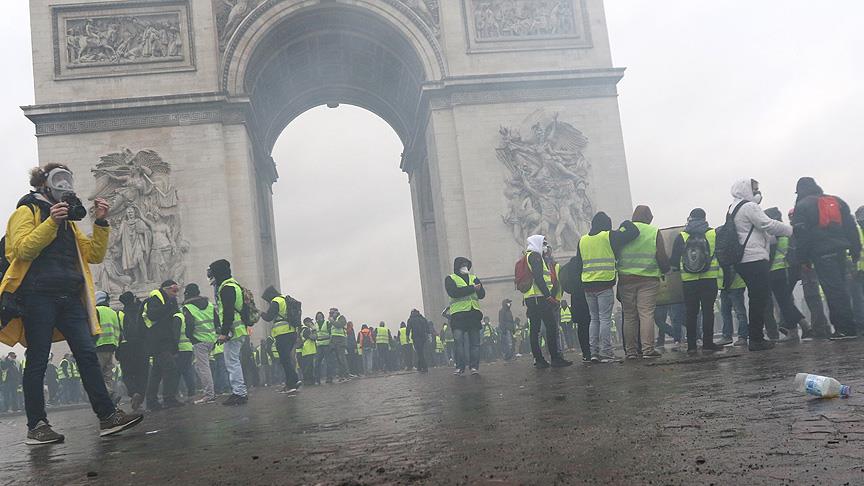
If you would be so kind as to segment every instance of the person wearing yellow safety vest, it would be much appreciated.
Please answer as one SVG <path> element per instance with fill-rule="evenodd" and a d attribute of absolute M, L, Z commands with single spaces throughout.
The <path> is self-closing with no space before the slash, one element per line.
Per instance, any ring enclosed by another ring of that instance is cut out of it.
<path fill-rule="evenodd" d="M 194 359 L 194 346 L 189 335 L 187 335 L 188 325 L 187 315 L 182 307 L 174 316 L 174 325 L 178 331 L 179 336 L 175 361 L 177 366 L 179 379 L 185 384 L 186 390 L 186 395 L 191 402 L 197 393 L 197 385 L 193 363 Z"/>
<path fill-rule="evenodd" d="M 95 290 L 89 265 L 102 263 L 109 245 L 110 225 L 107 219 L 111 205 L 101 197 L 93 198 L 90 216 L 76 195 L 73 173 L 63 164 L 52 163 L 30 170 L 30 184 L 33 190 L 20 199 L 6 226 L 5 254 L 10 264 L 3 274 L 0 291 L 4 298 L 4 308 L 0 342 L 9 346 L 25 345 L 28 365 L 23 374 L 22 388 L 27 418 L 27 445 L 39 445 L 63 442 L 66 438 L 52 429 L 45 409 L 44 380 L 52 342 L 66 340 L 80 364 L 80 371 L 93 411 L 100 419 L 100 436 L 113 435 L 136 425 L 144 419 L 140 414 L 127 414 L 116 407 L 105 385 L 99 365 L 93 336 L 100 333 L 94 298 Z M 92 235 L 87 236 L 77 223 L 85 219 L 92 222 Z"/>
<path fill-rule="evenodd" d="M 638 237 L 622 247 L 617 259 L 617 269 L 619 276 L 618 297 L 622 305 L 623 315 L 623 339 L 626 358 L 631 359 L 638 358 L 640 354 L 645 359 L 663 356 L 655 349 L 655 321 L 654 316 L 661 277 L 669 272 L 669 261 L 659 229 L 651 224 L 653 220 L 653 214 L 648 206 L 640 205 L 634 210 L 632 221 L 639 231 Z"/>
<path fill-rule="evenodd" d="M 320 384 L 322 376 L 325 378 L 325 382 L 329 384 L 333 383 L 334 367 L 333 356 L 330 345 L 332 338 L 331 332 L 332 328 L 330 322 L 325 320 L 323 312 L 318 311 L 316 314 L 314 323 L 316 331 L 316 344 L 317 350 L 315 360 L 315 368 L 316 384 Z"/>
<path fill-rule="evenodd" d="M 331 340 L 330 349 L 335 370 L 340 382 L 349 379 L 349 375 L 347 361 L 347 320 L 336 307 L 329 309 L 328 321 L 330 325 Z"/>
<path fill-rule="evenodd" d="M 317 328 L 312 319 L 307 317 L 303 319 L 303 324 L 300 330 L 301 369 L 304 383 L 311 385 L 321 383 L 316 374 L 317 338 Z"/>
<path fill-rule="evenodd" d="M 262 314 L 262 320 L 272 322 L 271 335 L 273 339 L 285 377 L 285 383 L 282 393 L 292 393 L 297 391 L 299 379 L 296 370 L 294 347 L 298 344 L 298 332 L 301 325 L 302 307 L 301 302 L 287 295 L 282 295 L 274 286 L 269 286 L 262 295 L 263 299 L 268 302 L 267 311 Z"/>
<path fill-rule="evenodd" d="M 612 326 L 612 316 L 615 298 L 613 289 L 617 281 L 616 261 L 623 247 L 639 237 L 639 230 L 631 221 L 624 221 L 617 231 L 613 231 L 611 218 L 601 210 L 593 217 L 589 233 L 581 237 L 576 255 L 571 261 L 572 275 L 581 275 L 581 281 L 591 317 L 589 328 L 591 362 L 608 363 L 614 359 L 611 330 Z"/>
<path fill-rule="evenodd" d="M 142 318 L 147 330 L 148 350 L 152 360 L 146 395 L 147 408 L 151 410 L 158 410 L 165 408 L 179 407 L 183 405 L 178 399 L 179 372 L 175 356 L 178 351 L 178 345 L 180 334 L 179 325 L 175 317 L 180 310 L 177 300 L 180 290 L 179 285 L 174 280 L 165 280 L 159 288 L 150 292 L 150 296 L 144 301 Z M 158 399 L 160 384 L 162 389 L 162 404 Z"/>
<path fill-rule="evenodd" d="M 564 367 L 572 365 L 571 361 L 565 360 L 560 351 L 558 344 L 559 331 L 558 326 L 560 303 L 560 287 L 554 265 L 550 266 L 549 262 L 544 256 L 549 247 L 544 235 L 533 235 L 527 238 L 527 247 L 524 255 L 532 275 L 532 285 L 530 289 L 523 293 L 523 300 L 527 308 L 527 315 L 529 322 L 529 333 L 530 345 L 535 367 L 539 369 L 549 368 L 550 364 L 544 357 L 540 342 L 541 327 L 545 330 L 547 347 L 553 367 Z"/>
<path fill-rule="evenodd" d="M 385 323 L 382 320 L 374 330 L 376 369 L 378 371 L 385 371 L 387 367 L 387 363 L 390 351 L 390 332 Z"/>
<path fill-rule="evenodd" d="M 401 357 L 402 361 L 402 368 L 403 368 L 409 371 L 413 369 L 414 365 L 414 348 L 413 343 L 409 338 L 409 334 L 407 326 L 405 322 L 401 322 L 398 334 L 402 355 Z M 413 316 L 414 311 L 412 311 Z"/>
<path fill-rule="evenodd" d="M 672 267 L 681 273 L 686 311 L 685 323 L 687 335 L 687 352 L 692 355 L 697 353 L 698 321 L 701 313 L 703 351 L 721 351 L 723 347 L 713 342 L 715 316 L 714 309 L 718 291 L 717 280 L 719 276 L 719 265 L 715 256 L 716 240 L 716 231 L 708 225 L 705 211 L 697 207 L 690 212 L 685 228 L 676 238 L 673 245 L 671 260 Z"/>
<path fill-rule="evenodd" d="M 450 299 L 449 312 L 449 323 L 454 335 L 456 368 L 455 375 L 460 376 L 464 375 L 467 366 L 473 375 L 479 374 L 479 364 L 480 360 L 479 351 L 481 343 L 480 335 L 483 315 L 480 309 L 480 301 L 487 295 L 480 279 L 470 272 L 473 263 L 466 257 L 455 257 L 453 265 L 453 273 L 445 278 L 444 287 Z"/>
<path fill-rule="evenodd" d="M 781 337 L 780 341 L 787 340 L 797 341 L 801 339 L 808 339 L 812 337 L 812 330 L 809 322 L 794 303 L 793 292 L 797 283 L 798 275 L 791 270 L 795 256 L 790 253 L 790 237 L 785 236 L 771 237 L 770 256 L 770 273 L 772 291 L 781 313 L 782 323 L 777 330 L 786 336 Z M 765 210 L 765 214 L 771 219 L 782 222 L 782 213 L 778 208 L 774 207 Z M 798 330 L 799 325 L 803 334 L 799 337 Z"/>
<path fill-rule="evenodd" d="M 416 357 L 416 367 L 418 372 L 424 373 L 428 372 L 428 366 L 426 358 L 426 348 L 429 343 L 429 331 L 430 323 L 421 314 L 418 309 L 412 309 L 407 325 L 400 327 L 400 340 L 405 334 L 405 344 L 403 344 L 403 348 L 412 346 Z"/>
<path fill-rule="evenodd" d="M 110 396 L 115 403 L 119 402 L 121 397 L 115 396 L 114 389 L 115 385 L 114 374 L 114 354 L 119 344 L 120 332 L 120 321 L 118 313 L 110 307 L 110 298 L 108 293 L 103 291 L 97 291 L 95 295 L 97 315 L 100 324 L 101 332 L 97 337 L 96 344 L 97 356 L 105 383 Z"/>
<path fill-rule="evenodd" d="M 217 340 L 225 345 L 223 355 L 232 391 L 232 395 L 222 403 L 226 406 L 244 405 L 248 400 L 248 393 L 241 365 L 240 354 L 244 339 L 248 334 L 246 327 L 241 317 L 244 302 L 241 287 L 232 276 L 230 263 L 226 260 L 220 259 L 210 264 L 207 273 L 212 285 L 217 289 L 217 305 L 219 312 L 217 319 L 220 324 L 217 332 L 218 336 Z"/>
<path fill-rule="evenodd" d="M 194 370 L 202 389 L 202 397 L 193 401 L 196 405 L 215 402 L 215 391 L 212 371 L 210 367 L 209 358 L 215 346 L 217 337 L 215 329 L 216 315 L 215 308 L 208 298 L 200 295 L 200 287 L 194 283 L 189 283 L 184 290 L 184 301 L 181 309 L 183 316 L 183 332 L 180 338 L 180 347 L 188 349 L 191 344 L 193 356 L 193 367 L 185 368 L 185 355 L 181 358 L 184 363 L 179 363 L 182 370 Z M 188 372 L 181 371 L 181 376 L 188 376 Z"/>
<path fill-rule="evenodd" d="M 720 292 L 720 310 L 723 321 L 722 331 L 724 344 L 733 342 L 733 312 L 738 325 L 737 331 L 738 339 L 734 342 L 734 346 L 747 346 L 749 337 L 749 327 L 745 295 L 746 286 L 742 278 L 734 270 L 734 266 L 727 269 L 721 267 L 719 272 L 718 285 Z M 730 277 L 726 278 L 726 271 L 731 272 Z"/>

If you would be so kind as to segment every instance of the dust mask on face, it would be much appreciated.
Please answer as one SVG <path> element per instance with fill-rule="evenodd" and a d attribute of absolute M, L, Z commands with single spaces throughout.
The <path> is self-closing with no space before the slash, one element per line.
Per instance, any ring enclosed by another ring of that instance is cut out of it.
<path fill-rule="evenodd" d="M 461 266 L 459 270 L 461 274 L 468 274 L 469 272 L 469 270 L 467 266 Z"/>
<path fill-rule="evenodd" d="M 754 194 L 754 202 L 757 204 L 761 204 L 763 197 L 761 193 L 761 192 Z"/>

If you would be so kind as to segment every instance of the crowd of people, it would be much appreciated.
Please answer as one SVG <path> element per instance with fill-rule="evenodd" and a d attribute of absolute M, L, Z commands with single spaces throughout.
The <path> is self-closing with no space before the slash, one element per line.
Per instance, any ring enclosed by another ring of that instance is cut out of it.
<path fill-rule="evenodd" d="M 415 309 L 395 331 L 382 322 L 358 327 L 336 308 L 304 318 L 301 302 L 271 286 L 257 297 L 233 277 L 230 261 L 217 259 L 206 268 L 213 301 L 193 282 L 182 287 L 170 278 L 144 296 L 126 292 L 116 298 L 95 289 L 89 266 L 103 260 L 108 242 L 107 201 L 95 199 L 92 236 L 78 230 L 71 171 L 61 164 L 51 164 L 31 171 L 32 192 L 22 198 L 8 225 L 0 289 L 0 343 L 27 345 L 26 362 L 12 352 L 0 362 L 2 410 L 26 409 L 29 445 L 62 442 L 65 438 L 50 427 L 45 405 L 89 401 L 100 422 L 101 436 L 116 434 L 143 421 L 142 407 L 151 411 L 215 402 L 224 394 L 223 406 L 247 404 L 249 387 L 272 386 L 289 395 L 301 387 L 344 382 L 360 376 L 442 366 L 451 367 L 455 376 L 478 375 L 481 361 L 514 360 L 530 352 L 537 369 L 571 367 L 564 353 L 578 349 L 585 363 L 607 363 L 616 360 L 616 342 L 620 337 L 625 360 L 659 358 L 671 337 L 674 350 L 716 352 L 728 345 L 746 345 L 751 352 L 771 349 L 775 342 L 818 338 L 851 339 L 864 329 L 863 265 L 860 260 L 864 206 L 853 214 L 841 198 L 825 194 L 812 178 L 801 178 L 797 188 L 798 199 L 787 224 L 778 208 L 762 209 L 758 181 L 747 179 L 735 183 L 724 225 L 712 229 L 704 209 L 694 208 L 669 248 L 648 207 L 641 206 L 616 230 L 605 212 L 595 214 L 589 232 L 581 237 L 576 255 L 561 266 L 543 234 L 530 236 L 513 275 L 528 319 L 515 318 L 511 299 L 502 300 L 495 323 L 480 310 L 486 291 L 467 257 L 457 257 L 443 286 L 450 301 L 438 325 Z M 657 305 L 663 282 L 681 280 L 681 298 Z M 64 338 L 72 351 L 54 364 L 51 343 Z M 266 338 L 252 342 L 252 326 L 261 321 L 268 322 Z M 809 320 L 793 295 L 798 281 L 802 281 Z M 715 314 L 719 308 L 723 321 L 720 339 L 715 336 Z M 125 412 L 116 406 L 128 395 L 133 412 Z"/>

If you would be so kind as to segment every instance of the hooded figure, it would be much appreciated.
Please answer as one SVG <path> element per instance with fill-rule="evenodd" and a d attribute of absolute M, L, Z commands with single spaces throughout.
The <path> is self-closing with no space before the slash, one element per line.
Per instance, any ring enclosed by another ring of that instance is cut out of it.
<path fill-rule="evenodd" d="M 472 307 L 465 311 L 465 301 L 482 300 L 486 294 L 480 279 L 470 273 L 472 265 L 471 261 L 464 257 L 456 257 L 453 266 L 454 273 L 446 277 L 444 283 L 446 292 L 450 298 L 450 327 L 455 331 L 454 335 L 457 340 L 457 369 L 456 374 L 463 374 L 469 365 L 473 373 L 477 373 L 479 365 L 479 333 L 482 327 L 481 321 L 483 317 L 481 310 Z M 468 352 L 463 351 L 468 347 Z M 462 307 L 461 311 L 456 307 Z"/>
<path fill-rule="evenodd" d="M 194 338 L 196 324 L 196 320 L 185 306 L 193 306 L 202 312 L 207 309 L 210 303 L 208 298 L 200 295 L 200 290 L 197 284 L 192 283 L 186 286 L 184 293 L 184 311 L 186 322 L 185 333 L 187 338 L 194 344 L 197 344 L 198 340 Z"/>
<path fill-rule="evenodd" d="M 859 229 L 848 205 L 838 197 L 824 194 L 822 189 L 811 177 L 803 177 L 796 183 L 797 201 L 795 206 L 793 223 L 795 231 L 797 256 L 804 262 L 813 262 L 820 257 L 847 252 L 857 263 L 861 250 L 861 242 Z M 826 212 L 823 208 L 828 208 L 835 204 L 837 221 L 822 221 Z"/>
<path fill-rule="evenodd" d="M 109 306 L 110 302 L 110 297 L 108 293 L 104 291 L 97 291 L 95 294 L 96 306 Z"/>
<path fill-rule="evenodd" d="M 747 241 L 741 263 L 746 263 L 763 260 L 768 261 L 770 256 L 770 247 L 771 237 L 792 236 L 791 226 L 774 220 L 767 216 L 759 205 L 762 199 L 761 194 L 758 190 L 759 183 L 751 179 L 741 179 L 732 186 L 731 193 L 734 203 L 729 207 L 728 214 L 732 214 L 739 205 L 740 207 L 734 220 L 739 239 L 742 244 Z"/>
<path fill-rule="evenodd" d="M 648 206 L 640 205 L 635 208 L 632 218 L 632 222 L 636 223 L 651 224 L 653 221 L 653 214 L 651 210 Z"/>

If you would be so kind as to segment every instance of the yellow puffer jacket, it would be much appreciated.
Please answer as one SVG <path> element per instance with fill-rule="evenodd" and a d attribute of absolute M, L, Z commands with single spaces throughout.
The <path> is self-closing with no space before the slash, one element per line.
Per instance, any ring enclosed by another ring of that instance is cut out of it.
<path fill-rule="evenodd" d="M 34 205 L 23 205 L 16 210 L 9 219 L 6 236 L 6 257 L 11 263 L 0 284 L 0 295 L 4 292 L 14 293 L 22 283 L 32 263 L 40 254 L 56 237 L 58 226 L 50 217 L 42 221 L 40 209 Z M 81 298 L 88 313 L 90 328 L 93 335 L 101 334 L 95 304 L 94 285 L 89 265 L 102 263 L 106 253 L 110 231 L 108 227 L 94 226 L 92 238 L 81 232 L 74 222 L 70 222 L 76 237 L 80 267 L 85 280 Z M 14 319 L 0 333 L 0 342 L 10 346 L 20 343 L 26 347 L 22 319 Z M 61 333 L 55 329 L 53 341 L 61 341 L 65 339 Z"/>

